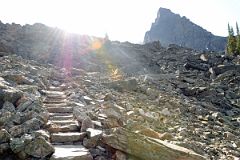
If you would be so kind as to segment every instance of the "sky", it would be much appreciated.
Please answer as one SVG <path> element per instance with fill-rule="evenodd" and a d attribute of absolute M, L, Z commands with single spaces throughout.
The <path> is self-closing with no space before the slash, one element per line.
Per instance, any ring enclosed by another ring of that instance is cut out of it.
<path fill-rule="evenodd" d="M 12 23 L 12 22 L 23 25 L 26 24 L 42 23 L 52 27 L 57 27 L 72 33 L 86 34 L 94 36 L 103 37 L 107 34 L 110 40 L 127 41 L 135 43 L 142 43 L 146 31 L 150 29 L 151 25 L 155 20 L 159 8 L 161 7 L 170 9 L 172 12 L 177 13 L 188 18 L 193 22 L 201 26 L 216 35 L 223 36 L 227 36 L 227 24 L 229 23 L 235 28 L 236 21 L 238 21 L 240 26 L 240 0 L 0 0 L 0 20 L 4 23 Z"/>

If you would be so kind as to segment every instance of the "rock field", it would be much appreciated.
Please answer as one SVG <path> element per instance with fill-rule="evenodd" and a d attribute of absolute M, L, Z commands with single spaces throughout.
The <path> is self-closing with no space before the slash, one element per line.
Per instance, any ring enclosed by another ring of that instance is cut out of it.
<path fill-rule="evenodd" d="M 82 68 L 63 68 L 50 64 L 25 59 L 17 55 L 1 52 L 0 57 L 0 160 L 35 160 L 39 159 L 62 160 L 151 160 L 201 160 L 205 159 L 222 160 L 238 160 L 240 155 L 240 58 L 227 56 L 221 53 L 198 52 L 194 50 L 173 45 L 164 48 L 157 42 L 141 45 L 136 45 L 128 43 L 108 42 L 104 50 L 100 49 L 96 50 L 95 55 L 87 59 L 86 66 Z M 95 67 L 91 67 L 91 62 L 95 62 Z"/>

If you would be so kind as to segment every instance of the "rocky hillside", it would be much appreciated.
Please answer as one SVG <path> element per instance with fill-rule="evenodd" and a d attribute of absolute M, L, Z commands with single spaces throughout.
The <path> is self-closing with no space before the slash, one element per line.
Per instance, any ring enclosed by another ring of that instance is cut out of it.
<path fill-rule="evenodd" d="M 18 24 L 5 24 L 0 21 L 0 52 L 14 53 L 23 57 L 27 59 L 34 59 L 40 61 L 38 62 L 51 63 L 63 67 L 70 67 L 73 65 L 78 66 L 82 66 L 86 63 L 85 59 L 89 59 L 93 54 L 86 54 L 91 52 L 95 49 L 97 49 L 93 47 L 98 47 L 98 43 L 101 39 L 99 38 L 81 35 L 67 33 L 60 29 L 56 28 L 52 28 L 47 26 L 43 24 L 37 23 L 33 25 L 26 25 L 22 26 Z M 65 61 L 67 56 L 69 61 L 71 61 L 71 64 Z M 86 61 L 93 66 L 95 62 Z M 84 57 L 81 56 L 84 54 Z"/>
<path fill-rule="evenodd" d="M 229 57 L 216 53 L 198 53 L 193 50 L 173 45 L 165 48 L 156 42 L 144 45 L 136 45 L 128 43 L 108 42 L 92 54 L 101 55 L 97 57 L 93 56 L 91 61 L 96 61 L 100 69 L 91 72 L 76 68 L 66 69 L 47 64 L 42 64 L 32 60 L 26 60 L 18 56 L 1 52 L 0 63 L 0 129 L 0 159 L 72 159 L 118 159 L 151 159 L 156 160 L 163 159 L 170 160 L 183 159 L 194 160 L 199 159 L 232 160 L 240 156 L 239 129 L 240 125 L 239 116 L 240 112 L 239 93 L 240 57 Z M 112 55 L 110 60 L 108 55 Z"/>
<path fill-rule="evenodd" d="M 97 160 L 149 160 L 175 160 L 179 159 L 194 160 L 210 159 L 215 160 L 234 160 L 240 158 L 240 100 L 240 64 L 240 57 L 231 57 L 218 53 L 202 52 L 172 44 L 165 48 L 158 42 L 147 43 L 143 45 L 127 43 L 114 42 L 104 39 L 68 34 L 58 30 L 62 38 L 56 38 L 56 34 L 52 34 L 55 29 L 39 24 L 27 27 L 32 28 L 23 32 L 24 26 L 3 24 L 7 33 L 2 31 L 0 59 L 0 159 L 6 160 L 15 159 L 31 160 L 42 159 L 60 160 L 64 159 Z M 62 47 L 54 51 L 55 44 Z M 23 35 L 21 38 L 12 35 Z M 19 29 L 14 30 L 14 26 Z"/>
<path fill-rule="evenodd" d="M 178 14 L 176 14 L 172 13 L 169 9 L 161 8 L 160 8 L 158 12 L 157 17 L 155 21 L 152 25 L 150 30 L 145 34 L 144 42 L 146 43 L 155 41 L 159 40 L 164 46 L 166 46 L 170 44 L 175 44 L 191 48 L 198 50 L 217 51 L 223 51 L 225 50 L 226 42 L 226 38 L 224 37 L 216 36 L 199 26 L 195 24 L 185 17 L 184 16 L 182 17 Z"/>

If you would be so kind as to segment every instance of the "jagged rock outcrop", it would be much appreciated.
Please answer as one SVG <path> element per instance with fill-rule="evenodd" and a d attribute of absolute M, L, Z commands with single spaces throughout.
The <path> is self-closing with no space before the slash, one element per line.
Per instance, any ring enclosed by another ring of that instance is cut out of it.
<path fill-rule="evenodd" d="M 144 41 L 146 43 L 156 41 L 160 41 L 162 45 L 166 46 L 170 44 L 175 44 L 191 48 L 198 50 L 219 51 L 224 51 L 226 44 L 226 38 L 224 37 L 216 36 L 197 25 L 192 22 L 184 16 L 182 17 L 178 14 L 176 14 L 172 13 L 169 9 L 161 8 L 160 8 L 158 12 L 157 17 L 155 21 L 152 25 L 150 30 L 145 34 Z"/>

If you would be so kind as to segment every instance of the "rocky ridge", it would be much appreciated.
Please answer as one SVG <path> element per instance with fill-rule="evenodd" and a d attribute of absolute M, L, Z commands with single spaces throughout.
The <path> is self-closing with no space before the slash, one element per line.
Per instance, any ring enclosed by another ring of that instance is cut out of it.
<path fill-rule="evenodd" d="M 225 50 L 226 42 L 226 38 L 224 37 L 216 36 L 197 25 L 192 22 L 184 16 L 182 18 L 180 15 L 172 13 L 169 9 L 161 8 L 160 8 L 158 12 L 157 17 L 155 21 L 152 25 L 150 30 L 145 34 L 144 41 L 146 43 L 156 41 L 160 40 L 159 41 L 165 46 L 166 46 L 170 44 L 175 44 L 180 45 L 184 47 L 192 48 L 197 50 L 214 51 L 223 51 Z"/>

